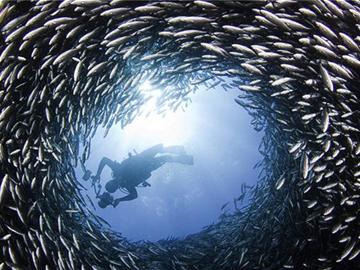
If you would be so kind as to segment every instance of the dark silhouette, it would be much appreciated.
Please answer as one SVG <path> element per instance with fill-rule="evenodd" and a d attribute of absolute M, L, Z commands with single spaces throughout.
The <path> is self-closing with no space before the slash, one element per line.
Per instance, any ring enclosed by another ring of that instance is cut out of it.
<path fill-rule="evenodd" d="M 107 182 L 105 186 L 106 192 L 98 196 L 100 200 L 98 204 L 102 208 L 104 208 L 111 204 L 115 207 L 122 201 L 129 201 L 137 198 L 137 192 L 136 187 L 142 184 L 142 186 L 150 186 L 150 184 L 145 181 L 151 176 L 151 172 L 157 169 L 167 162 L 173 162 L 190 165 L 193 165 L 193 157 L 186 154 L 183 146 L 173 146 L 165 147 L 162 144 L 158 144 L 138 154 L 133 155 L 129 152 L 129 157 L 120 163 L 113 161 L 108 158 L 104 157 L 101 161 L 94 179 L 99 180 L 102 171 L 105 165 L 111 167 L 113 179 Z M 110 193 L 114 193 L 118 189 L 129 192 L 129 194 L 123 197 L 114 200 Z"/>

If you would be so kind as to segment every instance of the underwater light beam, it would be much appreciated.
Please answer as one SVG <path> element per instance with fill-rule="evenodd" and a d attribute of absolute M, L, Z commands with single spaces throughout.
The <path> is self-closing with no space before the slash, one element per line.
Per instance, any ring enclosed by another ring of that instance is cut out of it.
<path fill-rule="evenodd" d="M 158 101 L 162 94 L 162 90 L 153 87 L 153 86 L 149 80 L 145 80 L 145 82 L 140 85 L 139 89 L 145 100 L 145 102 L 143 106 L 142 105 L 141 113 L 146 115 L 146 117 L 150 115 L 151 113 L 159 111 L 158 110 Z"/>
<path fill-rule="evenodd" d="M 122 133 L 122 145 L 128 145 L 142 141 L 142 145 L 138 145 L 138 147 L 145 147 L 151 144 L 156 144 L 159 142 L 166 144 L 184 144 L 193 134 L 192 129 L 186 124 L 187 120 L 184 113 L 178 113 L 170 111 L 160 115 L 158 111 L 158 105 L 157 103 L 162 94 L 161 90 L 154 87 L 149 80 L 145 80 L 138 88 L 146 101 L 143 105 L 141 111 L 141 115 L 134 120 L 126 129 L 123 129 L 119 126 L 114 126 L 109 133 L 116 134 Z M 144 140 L 144 134 L 146 134 L 146 140 Z"/>

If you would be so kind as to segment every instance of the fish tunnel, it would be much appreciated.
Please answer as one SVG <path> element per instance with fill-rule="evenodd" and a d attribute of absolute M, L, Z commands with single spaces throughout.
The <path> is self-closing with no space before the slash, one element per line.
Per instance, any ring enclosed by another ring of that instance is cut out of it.
<path fill-rule="evenodd" d="M 104 138 L 105 129 L 100 127 L 92 138 L 90 155 L 83 166 L 95 175 L 104 156 L 119 163 L 126 162 L 129 152 L 136 156 L 160 143 L 166 147 L 180 145 L 185 154 L 193 156 L 193 164 L 165 163 L 159 168 L 153 171 L 147 181 L 150 186 L 139 185 L 136 189 L 138 195 L 136 199 L 119 203 L 116 207 L 109 205 L 103 209 L 99 205 L 100 201 L 97 194 L 104 194 L 106 183 L 113 178 L 111 168 L 106 166 L 102 170 L 98 181 L 94 182 L 91 178 L 85 181 L 81 178 L 86 175 L 80 165 L 75 170 L 77 177 L 85 188 L 82 192 L 86 200 L 101 218 L 105 219 L 111 226 L 112 230 L 116 230 L 131 241 L 156 241 L 169 237 L 181 238 L 199 231 L 203 227 L 215 222 L 218 218 L 238 209 L 248 202 L 248 188 L 256 183 L 260 169 L 257 165 L 261 160 L 261 155 L 258 150 L 262 137 L 262 133 L 251 128 L 251 116 L 233 100 L 239 95 L 239 89 L 230 89 L 225 92 L 219 84 L 210 79 L 206 81 L 209 89 L 201 87 L 189 96 L 192 102 L 182 104 L 176 111 L 168 111 L 156 114 L 156 101 L 162 90 L 154 87 L 146 80 L 140 87 L 144 96 L 152 96 L 144 106 L 143 113 L 135 118 L 133 122 L 123 128 L 115 124 Z M 112 193 L 112 201 L 127 196 L 127 190 Z M 166 152 L 155 156 L 169 156 L 171 153 Z M 181 157 L 176 152 L 173 157 Z M 148 167 L 143 163 L 141 167 Z"/>
<path fill-rule="evenodd" d="M 360 184 L 359 155 L 359 52 L 360 4 L 358 0 L 262 1 L 129 1 L 120 0 L 9 1 L 0 1 L 0 167 L 0 269 L 250 269 L 357 269 L 360 262 L 359 223 Z M 235 101 L 248 111 L 257 127 L 265 132 L 262 141 L 262 176 L 251 192 L 251 199 L 247 207 L 182 240 L 173 239 L 137 244 L 106 228 L 84 201 L 74 171 L 80 159 L 88 159 L 88 152 L 79 153 L 80 142 L 90 145 L 92 135 L 100 125 L 110 130 L 115 123 L 125 126 L 138 116 L 140 106 L 144 103 L 137 86 L 147 78 L 163 90 L 160 105 L 172 109 L 186 101 L 190 88 L 202 85 L 209 77 L 218 80 L 227 77 L 243 92 Z"/>

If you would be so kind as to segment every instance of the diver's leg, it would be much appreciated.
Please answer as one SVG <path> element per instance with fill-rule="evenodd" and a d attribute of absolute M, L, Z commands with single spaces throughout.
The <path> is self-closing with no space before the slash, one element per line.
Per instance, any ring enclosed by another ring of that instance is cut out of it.
<path fill-rule="evenodd" d="M 185 154 L 185 150 L 184 146 L 179 145 L 176 145 L 172 146 L 168 146 L 163 148 L 163 152 L 175 154 L 181 155 Z"/>
<path fill-rule="evenodd" d="M 148 163 L 148 168 L 150 171 L 151 172 L 161 167 L 164 163 L 168 162 L 168 157 L 172 157 L 170 156 L 159 156 L 161 157 L 156 157 L 152 159 L 152 161 Z"/>
<path fill-rule="evenodd" d="M 174 161 L 172 162 L 175 162 L 187 165 L 193 165 L 194 163 L 193 156 L 191 155 L 181 154 L 183 155 L 174 156 Z"/>
<path fill-rule="evenodd" d="M 185 154 L 185 151 L 184 146 L 177 145 L 165 147 L 164 148 L 163 144 L 159 144 L 145 150 L 138 155 L 140 155 L 144 157 L 153 157 L 159 153 L 168 153 L 181 155 Z"/>
<path fill-rule="evenodd" d="M 179 163 L 187 165 L 193 165 L 193 156 L 189 155 L 180 155 L 176 156 L 168 155 L 163 155 L 153 159 L 155 160 L 161 165 L 157 166 L 159 167 L 164 164 L 164 163 L 169 162 Z"/>
<path fill-rule="evenodd" d="M 164 146 L 163 148 L 163 144 L 160 144 L 156 145 L 145 150 L 138 154 L 144 157 L 153 157 L 157 154 L 163 152 Z"/>
<path fill-rule="evenodd" d="M 179 163 L 187 165 L 193 165 L 193 157 L 190 155 L 180 155 L 176 156 L 170 155 L 161 155 L 161 156 L 153 158 L 153 160 L 152 161 L 148 163 L 147 168 L 149 172 L 150 173 L 155 170 L 156 170 L 166 163 L 169 162 Z"/>

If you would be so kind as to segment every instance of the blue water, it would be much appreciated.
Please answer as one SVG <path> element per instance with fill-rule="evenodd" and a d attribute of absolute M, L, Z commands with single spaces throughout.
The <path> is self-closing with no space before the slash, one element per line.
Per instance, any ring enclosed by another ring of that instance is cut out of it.
<path fill-rule="evenodd" d="M 219 88 L 208 91 L 198 91 L 191 97 L 193 101 L 185 111 L 180 110 L 175 113 L 170 112 L 164 117 L 156 115 L 138 119 L 122 130 L 119 126 L 114 126 L 104 140 L 104 130 L 98 131 L 92 142 L 92 152 L 86 165 L 91 171 L 96 172 L 99 161 L 105 156 L 113 160 L 121 161 L 127 157 L 127 153 L 134 149 L 139 152 L 158 143 L 162 143 L 166 146 L 171 145 L 184 145 L 187 152 L 195 157 L 193 166 L 172 163 L 165 165 L 153 173 L 148 181 L 152 187 L 138 187 L 138 199 L 127 202 L 121 202 L 117 208 L 109 207 L 105 209 L 97 208 L 96 213 L 109 222 L 114 230 L 120 232 L 131 240 L 148 240 L 155 241 L 169 236 L 180 237 L 200 231 L 202 227 L 216 221 L 220 213 L 221 206 L 225 203 L 240 195 L 240 187 L 242 183 L 253 184 L 257 181 L 258 171 L 252 168 L 261 158 L 257 150 L 261 140 L 262 134 L 253 130 L 250 124 L 251 119 L 247 112 L 233 101 L 239 92 L 234 90 L 226 92 Z M 101 179 L 103 186 L 111 177 L 111 172 L 109 168 L 104 168 Z M 94 191 L 90 189 L 86 192 L 94 201 L 97 207 Z M 82 174 L 81 170 L 77 167 L 77 175 L 81 178 Z M 119 192 L 115 198 L 125 195 Z"/>

